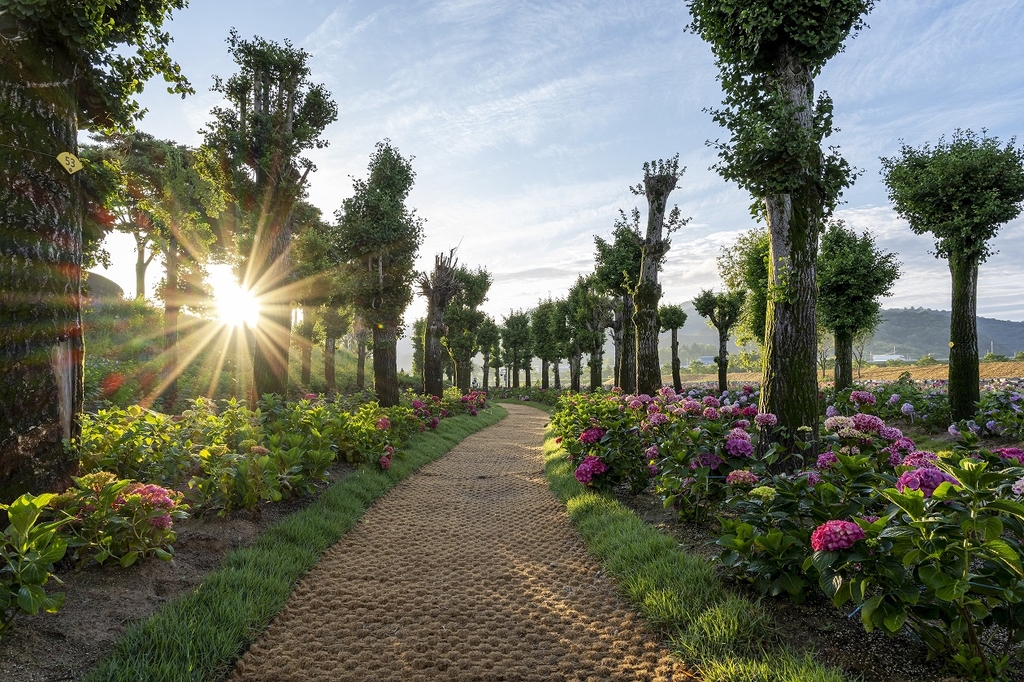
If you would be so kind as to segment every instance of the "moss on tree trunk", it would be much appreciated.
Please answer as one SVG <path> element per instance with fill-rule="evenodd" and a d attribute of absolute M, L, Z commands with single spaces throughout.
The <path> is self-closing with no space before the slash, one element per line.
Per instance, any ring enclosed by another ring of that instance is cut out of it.
<path fill-rule="evenodd" d="M 974 418 L 977 403 L 980 399 L 980 374 L 976 314 L 978 263 L 975 259 L 950 257 L 949 261 L 952 283 L 948 396 L 952 420 L 957 421 Z"/>
<path fill-rule="evenodd" d="M 627 393 L 636 393 L 636 329 L 633 320 L 634 309 L 633 296 L 625 293 L 622 298 L 623 314 L 623 326 L 621 334 L 621 344 L 619 360 L 619 373 L 617 377 L 617 385 Z"/>
<path fill-rule="evenodd" d="M 846 330 L 837 330 L 835 334 L 835 388 L 837 392 L 849 388 L 852 384 L 853 352 L 853 334 Z"/>
<path fill-rule="evenodd" d="M 380 324 L 373 327 L 373 354 L 374 388 L 379 404 L 383 407 L 389 407 L 399 405 L 399 387 L 397 373 L 397 324 Z"/>
<path fill-rule="evenodd" d="M 673 386 L 674 390 L 678 393 L 682 391 L 681 374 L 681 364 L 678 351 L 678 328 L 671 328 L 671 346 L 672 364 Z"/>
<path fill-rule="evenodd" d="M 727 348 L 729 335 L 729 328 L 723 325 L 723 329 L 719 329 L 719 353 L 716 359 L 718 366 L 718 372 L 719 392 L 724 394 L 728 389 L 728 352 Z"/>

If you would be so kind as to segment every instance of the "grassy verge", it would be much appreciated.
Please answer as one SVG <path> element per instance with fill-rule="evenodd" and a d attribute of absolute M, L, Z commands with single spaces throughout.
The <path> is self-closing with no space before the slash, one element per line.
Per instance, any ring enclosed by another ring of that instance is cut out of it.
<path fill-rule="evenodd" d="M 495 405 L 473 417 L 465 415 L 443 420 L 436 431 L 413 437 L 401 457 L 396 457 L 389 472 L 368 465 L 336 484 L 306 508 L 276 524 L 250 546 L 231 553 L 219 569 L 209 574 L 195 592 L 173 601 L 145 621 L 128 629 L 117 643 L 114 653 L 84 678 L 87 682 L 110 681 L 197 681 L 221 679 L 229 667 L 282 608 L 299 579 L 318 561 L 321 554 L 351 529 L 371 504 L 419 467 L 442 456 L 461 440 L 508 415 L 505 409 Z"/>
<path fill-rule="evenodd" d="M 667 633 L 672 649 L 685 661 L 695 667 L 704 681 L 755 682 L 841 682 L 846 679 L 840 671 L 824 667 L 806 653 L 799 654 L 780 648 L 772 619 L 760 605 L 730 592 L 704 559 L 688 554 L 675 540 L 644 523 L 638 516 L 611 497 L 597 494 L 577 482 L 572 469 L 550 432 L 545 444 L 546 474 L 551 488 L 566 506 L 570 517 L 589 548 L 652 625 Z"/>
<path fill-rule="evenodd" d="M 523 405 L 539 409 L 549 414 L 554 413 L 554 407 L 546 404 L 534 401 L 526 401 L 507 399 L 500 399 L 493 401 L 497 403 L 503 403 Z"/>

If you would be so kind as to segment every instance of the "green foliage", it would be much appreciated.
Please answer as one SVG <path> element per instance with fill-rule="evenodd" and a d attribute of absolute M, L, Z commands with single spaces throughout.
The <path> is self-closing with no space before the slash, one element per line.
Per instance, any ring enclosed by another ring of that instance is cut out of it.
<path fill-rule="evenodd" d="M 898 214 L 909 222 L 915 234 L 931 234 L 935 239 L 936 256 L 945 259 L 958 259 L 977 263 L 984 262 L 990 253 L 988 241 L 994 237 L 1000 226 L 1019 215 L 1024 197 L 1024 149 L 1017 149 L 1013 138 L 1003 147 L 997 137 L 987 137 L 983 129 L 981 136 L 969 130 L 956 129 L 950 142 L 941 137 L 934 147 L 927 143 L 920 148 L 902 145 L 898 156 L 882 158 L 882 172 L 892 201 Z"/>
<path fill-rule="evenodd" d="M 539 301 L 536 307 L 530 311 L 530 324 L 531 344 L 535 357 L 551 362 L 563 358 L 562 351 L 556 337 L 550 332 L 557 312 L 554 300 L 549 298 Z"/>
<path fill-rule="evenodd" d="M 167 52 L 171 37 L 160 29 L 175 9 L 184 9 L 187 0 L 133 0 L 115 3 L 96 1 L 69 3 L 64 0 L 15 0 L 5 4 L 6 24 L 22 40 L 30 40 L 39 59 L 47 52 L 68 53 L 70 63 L 79 66 L 76 76 L 69 81 L 79 107 L 80 125 L 91 128 L 130 127 L 133 119 L 143 114 L 132 98 L 153 75 L 161 74 L 170 85 L 167 91 L 183 95 L 195 92 Z"/>
<path fill-rule="evenodd" d="M 711 290 L 702 290 L 693 301 L 694 307 L 700 316 L 707 318 L 708 324 L 718 330 L 720 335 L 728 339 L 729 331 L 738 321 L 746 295 L 744 291 L 729 291 L 716 294 Z"/>
<path fill-rule="evenodd" d="M 879 297 L 891 295 L 892 286 L 899 277 L 899 264 L 894 253 L 886 253 L 876 247 L 873 235 L 867 232 L 859 236 L 840 221 L 832 221 L 822 236 L 818 262 L 818 315 L 823 328 L 837 335 L 844 334 L 851 338 L 859 332 L 872 327 L 880 311 Z"/>
<path fill-rule="evenodd" d="M 684 326 L 687 319 L 687 314 L 680 305 L 674 304 L 660 306 L 658 311 L 660 327 L 663 332 L 680 329 Z"/>
<path fill-rule="evenodd" d="M 54 499 L 51 506 L 63 513 L 67 522 L 61 533 L 69 536 L 69 543 L 79 567 L 93 560 L 99 564 L 112 560 L 126 567 L 151 554 L 165 560 L 172 559 L 175 534 L 172 528 L 172 520 L 188 517 L 181 493 L 154 485 L 118 479 L 115 474 L 102 471 L 74 479 L 74 487 Z"/>
<path fill-rule="evenodd" d="M 741 317 L 737 329 L 737 342 L 743 344 L 754 342 L 760 346 L 764 346 L 765 332 L 767 323 L 769 242 L 768 231 L 756 228 L 740 235 L 731 247 L 723 247 L 722 252 L 717 261 L 720 275 L 728 290 L 746 290 L 746 296 Z"/>
<path fill-rule="evenodd" d="M 509 315 L 504 316 L 501 331 L 504 361 L 507 365 L 511 364 L 514 372 L 514 385 L 518 387 L 518 374 L 520 370 L 533 356 L 533 350 L 531 346 L 530 323 L 530 317 L 526 312 L 520 310 L 510 311 Z"/>
<path fill-rule="evenodd" d="M 639 229 L 640 214 L 638 209 L 634 208 L 628 217 L 621 209 L 614 225 L 612 235 L 613 241 L 610 243 L 599 236 L 595 236 L 595 278 L 602 288 L 614 295 L 621 296 L 630 292 L 635 285 L 640 271 L 643 253 L 643 241 Z"/>
<path fill-rule="evenodd" d="M 62 593 L 48 595 L 43 589 L 51 577 L 60 582 L 53 574 L 53 564 L 64 557 L 68 542 L 57 533 L 62 521 L 39 522 L 40 516 L 55 496 L 51 494 L 36 496 L 25 494 L 9 505 L 0 505 L 0 509 L 6 512 L 9 523 L 0 540 L 0 637 L 10 628 L 14 618 L 20 613 L 35 614 L 41 609 L 49 613 L 59 611 L 66 596 Z"/>
<path fill-rule="evenodd" d="M 490 273 L 483 267 L 471 270 L 463 266 L 456 270 L 455 275 L 461 285 L 461 292 L 454 296 L 445 309 L 446 332 L 441 339 L 456 366 L 457 382 L 461 390 L 468 391 L 470 386 L 469 372 L 471 359 L 480 349 L 477 333 L 486 316 L 478 307 L 486 300 L 492 281 Z"/>

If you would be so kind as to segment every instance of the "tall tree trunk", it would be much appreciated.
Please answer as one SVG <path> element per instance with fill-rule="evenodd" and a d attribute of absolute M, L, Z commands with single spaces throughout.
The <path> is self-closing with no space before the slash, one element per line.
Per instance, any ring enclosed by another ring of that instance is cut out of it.
<path fill-rule="evenodd" d="M 621 307 L 615 311 L 613 322 L 610 327 L 613 344 L 613 386 L 621 386 L 620 378 L 621 369 L 620 365 L 621 361 L 622 332 L 623 322 L 623 317 Z"/>
<path fill-rule="evenodd" d="M 618 384 L 625 393 L 632 394 L 637 392 L 636 375 L 636 330 L 633 320 L 634 308 L 632 295 L 624 294 L 622 299 L 623 309 L 623 323 L 621 343 L 619 354 L 619 367 Z"/>
<path fill-rule="evenodd" d="M 728 352 L 727 347 L 729 336 L 729 328 L 724 326 L 719 330 L 719 340 L 718 369 L 719 393 L 725 393 L 728 389 Z"/>
<path fill-rule="evenodd" d="M 554 387 L 555 390 L 561 390 L 560 367 L 560 359 L 556 359 L 553 363 Z"/>
<path fill-rule="evenodd" d="M 147 242 L 146 237 L 136 234 L 135 237 L 137 252 L 137 257 L 135 266 L 136 286 L 136 300 L 143 300 L 145 297 L 145 277 L 149 262 L 146 258 L 145 247 Z"/>
<path fill-rule="evenodd" d="M 835 341 L 835 388 L 836 392 L 849 388 L 852 384 L 853 352 L 853 334 L 847 330 L 837 330 L 834 335 Z"/>
<path fill-rule="evenodd" d="M 590 392 L 596 392 L 602 386 L 603 362 L 603 345 L 596 345 L 593 349 L 588 363 L 590 371 Z"/>
<path fill-rule="evenodd" d="M 976 314 L 978 263 L 975 259 L 950 257 L 948 261 L 952 280 L 952 286 L 948 393 L 952 420 L 957 421 L 974 418 L 976 410 L 976 404 L 980 399 L 979 381 L 980 377 Z"/>
<path fill-rule="evenodd" d="M 572 352 L 569 358 L 570 372 L 570 389 L 574 392 L 580 392 L 581 388 L 581 375 L 582 353 L 577 350 Z"/>
<path fill-rule="evenodd" d="M 512 382 L 511 386 L 514 388 L 519 388 L 519 372 L 520 370 L 518 357 L 512 361 Z"/>
<path fill-rule="evenodd" d="M 336 371 L 335 364 L 336 338 L 328 336 L 325 341 L 324 367 L 325 371 L 325 379 L 327 391 L 333 392 L 336 391 Z"/>
<path fill-rule="evenodd" d="M 471 359 L 461 361 L 456 364 L 456 384 L 463 395 L 468 394 L 471 390 L 471 384 L 472 364 Z"/>
<path fill-rule="evenodd" d="M 311 341 L 300 336 L 301 346 L 301 383 L 304 388 L 309 388 L 311 381 L 311 356 L 312 346 Z"/>
<path fill-rule="evenodd" d="M 423 394 L 440 397 L 443 393 L 444 387 L 444 358 L 442 340 L 444 329 L 444 309 L 428 299 L 428 309 L 424 332 L 423 345 L 424 349 L 423 368 Z"/>
<path fill-rule="evenodd" d="M 177 399 L 177 378 L 180 373 L 178 358 L 178 318 L 180 309 L 178 268 L 179 262 L 179 250 L 177 238 L 173 235 L 169 241 L 168 248 L 165 253 L 166 263 L 166 278 L 164 294 L 165 309 L 164 314 L 164 350 L 165 358 L 162 383 L 164 387 L 161 399 L 166 412 L 172 413 Z"/>
<path fill-rule="evenodd" d="M 13 44 L 0 38 L 0 138 L 6 146 L 0 150 L 0 365 L 4 374 L 0 386 L 0 502 L 10 502 L 23 492 L 59 491 L 68 487 L 79 463 L 74 447 L 65 450 L 61 440 L 79 437 L 83 398 L 84 348 L 81 319 L 82 213 L 81 174 L 69 175 L 54 156 L 63 151 L 77 153 L 76 103 L 67 82 L 73 77 L 73 70 L 63 54 L 39 53 L 37 43 L 29 38 Z"/>
<path fill-rule="evenodd" d="M 525 388 L 531 388 L 531 377 L 532 359 L 525 364 Z"/>
<path fill-rule="evenodd" d="M 357 389 L 361 391 L 365 389 L 365 366 L 367 351 L 367 334 L 357 334 L 357 354 L 356 381 Z"/>
<path fill-rule="evenodd" d="M 549 387 L 549 360 L 545 358 L 542 358 L 541 363 L 541 388 L 546 391 Z"/>
<path fill-rule="evenodd" d="M 488 390 L 488 386 L 490 365 L 490 352 L 483 352 L 483 364 L 482 371 L 483 373 L 482 390 L 485 394 Z"/>
<path fill-rule="evenodd" d="M 673 386 L 674 390 L 678 393 L 682 391 L 681 376 L 681 364 L 678 351 L 678 329 L 674 328 L 671 331 L 671 344 L 672 364 Z"/>
<path fill-rule="evenodd" d="M 292 230 L 290 214 L 291 202 L 286 206 L 281 205 L 283 198 L 275 196 L 265 201 L 266 224 L 263 233 L 257 232 L 257 239 L 263 243 L 257 252 L 257 270 L 260 280 L 267 282 L 266 290 L 261 292 L 265 301 L 261 306 L 256 338 L 256 347 L 253 360 L 254 384 L 257 396 L 272 393 L 283 396 L 287 394 L 289 358 L 292 314 L 289 297 L 280 292 L 287 286 L 290 269 L 288 253 Z"/>
<path fill-rule="evenodd" d="M 389 323 L 373 326 L 373 354 L 374 388 L 379 404 L 383 407 L 390 407 L 399 404 L 399 388 L 397 372 L 397 324 Z"/>
<path fill-rule="evenodd" d="M 658 316 L 658 306 L 662 291 L 658 278 L 659 264 L 668 246 L 667 241 L 663 237 L 664 217 L 669 195 L 676 186 L 676 176 L 650 175 L 645 177 L 645 190 L 649 206 L 647 230 L 643 248 L 642 262 L 633 302 L 635 307 L 633 318 L 636 329 L 636 389 L 638 393 L 655 394 L 662 386 L 661 368 L 658 347 L 660 328 Z"/>
<path fill-rule="evenodd" d="M 765 199 L 766 220 L 769 234 L 769 297 L 766 314 L 765 352 L 759 409 L 776 415 L 791 440 L 802 426 L 812 429 L 808 440 L 817 443 L 818 434 L 818 410 L 816 298 L 817 292 L 816 275 L 817 247 L 822 201 L 812 188 L 816 167 L 808 171 L 807 187 L 799 194 L 768 195 Z M 793 103 L 797 125 L 809 130 L 813 122 L 813 80 L 805 65 L 789 53 L 780 56 L 774 79 Z M 779 461 L 778 470 L 791 470 L 798 464 L 797 459 Z M 809 166 L 821 166 L 820 150 L 816 159 L 808 159 Z M 762 449 L 767 447 L 770 439 L 764 438 L 759 442 Z M 816 446 L 807 455 L 816 454 Z"/>

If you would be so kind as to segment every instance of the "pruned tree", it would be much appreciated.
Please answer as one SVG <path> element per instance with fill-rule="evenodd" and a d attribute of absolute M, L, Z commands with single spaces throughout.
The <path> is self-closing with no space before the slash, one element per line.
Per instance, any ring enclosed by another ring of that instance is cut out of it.
<path fill-rule="evenodd" d="M 464 394 L 471 391 L 471 381 L 472 359 L 479 349 L 477 333 L 486 316 L 478 307 L 485 302 L 492 280 L 490 273 L 484 267 L 471 270 L 463 266 L 457 269 L 455 275 L 460 282 L 461 290 L 450 301 L 445 312 L 447 330 L 442 340 L 447 349 L 455 370 L 455 383 Z"/>
<path fill-rule="evenodd" d="M 766 221 L 769 236 L 768 297 L 760 410 L 775 413 L 791 440 L 801 426 L 812 429 L 808 440 L 818 441 L 818 392 L 816 370 L 816 265 L 820 222 L 834 209 L 843 189 L 853 181 L 855 173 L 833 147 L 826 155 L 821 144 L 832 132 L 832 100 L 823 92 L 815 100 L 814 78 L 828 60 L 841 50 L 846 37 L 863 26 L 863 17 L 873 6 L 874 0 L 796 0 L 785 3 L 768 0 L 728 3 L 715 0 L 689 0 L 693 30 L 709 43 L 717 63 L 725 96 L 723 107 L 713 112 L 714 120 L 729 129 L 730 141 L 715 143 L 719 150 L 718 172 L 726 179 L 736 182 L 753 196 L 752 212 Z M 779 462 L 782 470 L 796 466 L 795 457 Z"/>
<path fill-rule="evenodd" d="M 492 353 L 498 352 L 495 356 L 500 355 L 500 328 L 489 315 L 485 315 L 477 331 L 477 341 L 483 361 L 482 366 L 483 373 L 482 390 L 487 393 L 489 385 L 489 371 L 492 366 Z"/>
<path fill-rule="evenodd" d="M 834 335 L 835 365 L 835 387 L 837 391 L 850 387 L 852 383 L 853 355 L 853 340 L 861 331 L 873 329 L 881 307 L 878 298 L 890 295 L 893 286 L 901 273 L 896 254 L 886 252 L 876 247 L 873 236 L 868 232 L 858 235 L 839 221 L 832 221 L 822 236 L 818 266 L 818 311 L 820 327 Z"/>
<path fill-rule="evenodd" d="M 63 439 L 77 439 L 84 394 L 84 347 L 81 318 L 83 261 L 87 254 L 83 240 L 84 178 L 77 158 L 79 129 L 130 128 L 140 109 L 133 97 L 154 74 L 163 74 L 171 92 L 183 94 L 193 92 L 166 50 L 171 39 L 161 28 L 174 9 L 184 8 L 185 0 L 126 0 L 118 3 L 42 1 L 4 3 L 0 15 L 0 180 L 0 317 L 0 365 L 5 369 L 0 395 L 0 502 L 9 502 L 23 492 L 65 489 L 78 467 L 76 448 L 64 448 Z"/>
<path fill-rule="evenodd" d="M 404 204 L 415 179 L 410 160 L 405 159 L 388 139 L 378 143 L 370 160 L 368 180 L 353 180 L 353 196 L 345 200 L 337 215 L 340 233 L 339 261 L 345 263 L 351 281 L 354 305 L 358 315 L 372 331 L 374 379 L 374 389 L 381 406 L 398 405 L 397 346 L 404 311 L 411 301 L 415 258 L 423 239 L 423 220 Z"/>
<path fill-rule="evenodd" d="M 646 197 L 648 204 L 648 222 L 642 250 L 641 266 L 633 292 L 635 308 L 633 318 L 636 331 L 636 349 L 637 392 L 653 394 L 662 386 L 660 363 L 658 351 L 659 335 L 658 307 L 661 295 L 661 286 L 657 277 L 670 246 L 670 235 L 689 221 L 681 217 L 678 207 L 674 207 L 666 218 L 667 201 L 670 194 L 677 186 L 678 181 L 686 168 L 680 168 L 678 154 L 670 159 L 645 162 L 643 166 L 644 178 L 642 183 L 630 188 L 634 194 Z"/>
<path fill-rule="evenodd" d="M 445 312 L 451 300 L 462 291 L 463 283 L 457 274 L 458 266 L 455 254 L 457 249 L 453 248 L 446 255 L 442 253 L 436 255 L 432 273 L 420 272 L 417 279 L 420 292 L 427 300 L 427 312 L 423 332 L 423 394 L 440 397 L 443 393 L 443 352 L 442 337 L 445 333 Z"/>
<path fill-rule="evenodd" d="M 909 222 L 915 234 L 931 233 L 935 239 L 935 255 L 948 261 L 952 283 L 948 393 L 953 421 L 972 418 L 980 396 L 976 312 L 978 269 L 991 253 L 988 243 L 996 235 L 1000 226 L 1018 216 L 1024 199 L 1024 150 L 1016 148 L 1014 138 L 1003 146 L 997 138 L 958 129 L 949 143 L 942 137 L 933 149 L 928 143 L 918 149 L 902 144 L 899 156 L 882 159 L 882 170 L 891 200 L 900 216 Z"/>
<path fill-rule="evenodd" d="M 260 306 L 253 363 L 255 397 L 267 393 L 285 394 L 287 390 L 291 319 L 289 284 L 293 278 L 289 252 L 293 231 L 293 207 L 305 194 L 308 174 L 316 169 L 312 161 L 300 155 L 306 150 L 325 148 L 329 142 L 321 136 L 325 128 L 337 118 L 337 107 L 323 85 L 310 83 L 309 53 L 285 40 L 281 45 L 258 37 L 244 41 L 233 28 L 226 42 L 239 71 L 226 80 L 215 76 L 213 90 L 222 94 L 228 104 L 211 110 L 213 120 L 205 129 L 205 145 L 216 152 L 230 183 L 235 237 L 243 262 L 243 287 L 257 290 Z"/>
<path fill-rule="evenodd" d="M 598 291 L 594 275 L 586 277 L 580 276 L 569 291 L 566 299 L 569 309 L 569 324 L 573 332 L 574 345 L 589 355 L 590 383 L 590 391 L 596 391 L 602 384 L 603 354 L 605 337 L 604 331 L 612 320 L 613 300 Z"/>
<path fill-rule="evenodd" d="M 628 393 L 636 392 L 636 329 L 633 322 L 634 309 L 633 290 L 639 276 L 643 255 L 643 240 L 639 229 L 640 213 L 635 207 L 628 217 L 621 209 L 614 225 L 611 243 L 595 235 L 595 276 L 601 287 L 611 295 L 619 298 L 611 325 L 615 355 L 614 383 Z"/>
<path fill-rule="evenodd" d="M 681 364 L 679 355 L 678 330 L 684 326 L 688 316 L 681 306 L 676 303 L 659 307 L 659 323 L 662 332 L 669 331 L 671 335 L 671 362 L 674 390 L 678 392 L 682 391 L 681 374 Z"/>
<path fill-rule="evenodd" d="M 551 333 L 552 317 L 555 313 L 555 302 L 550 298 L 539 301 L 537 306 L 530 313 L 530 329 L 532 346 L 536 355 L 541 361 L 541 389 L 549 389 L 549 371 L 551 363 L 557 361 L 559 354 L 559 349 L 557 341 Z"/>
<path fill-rule="evenodd" d="M 527 358 L 532 356 L 530 349 L 529 315 L 521 310 L 517 310 L 504 317 L 501 332 L 503 350 L 506 366 L 510 372 L 511 378 L 510 386 L 517 389 L 520 385 L 519 374 Z"/>
<path fill-rule="evenodd" d="M 708 324 L 718 330 L 719 340 L 718 355 L 714 358 L 718 368 L 719 391 L 723 393 L 728 390 L 728 351 L 727 346 L 731 330 L 739 319 L 746 294 L 745 290 L 716 293 L 711 290 L 702 290 L 693 301 L 697 313 L 708 320 Z"/>
<path fill-rule="evenodd" d="M 336 375 L 336 340 L 348 334 L 352 327 L 353 321 L 352 310 L 350 306 L 339 306 L 328 303 L 323 306 L 319 314 L 319 322 L 323 329 L 324 343 L 324 368 L 326 389 L 332 392 L 337 390 Z"/>

